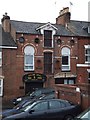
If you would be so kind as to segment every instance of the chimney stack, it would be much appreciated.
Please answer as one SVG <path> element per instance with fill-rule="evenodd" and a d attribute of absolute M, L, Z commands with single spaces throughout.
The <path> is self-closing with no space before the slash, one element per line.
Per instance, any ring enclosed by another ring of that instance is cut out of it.
<path fill-rule="evenodd" d="M 10 18 L 7 14 L 6 12 L 5 15 L 4 14 L 2 20 L 1 18 L 2 26 L 5 32 L 10 32 Z"/>
<path fill-rule="evenodd" d="M 62 8 L 64 9 L 60 11 L 59 14 L 59 15 L 56 19 L 56 24 L 60 24 L 65 25 L 70 22 L 70 18 L 71 14 L 69 11 L 69 7 L 64 7 L 66 8 Z"/>

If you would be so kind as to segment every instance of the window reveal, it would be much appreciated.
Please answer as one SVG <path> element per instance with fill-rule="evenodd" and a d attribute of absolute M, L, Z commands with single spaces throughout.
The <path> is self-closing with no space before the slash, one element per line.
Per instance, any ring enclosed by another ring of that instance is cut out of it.
<path fill-rule="evenodd" d="M 52 31 L 50 30 L 44 30 L 44 47 L 52 47 Z"/>

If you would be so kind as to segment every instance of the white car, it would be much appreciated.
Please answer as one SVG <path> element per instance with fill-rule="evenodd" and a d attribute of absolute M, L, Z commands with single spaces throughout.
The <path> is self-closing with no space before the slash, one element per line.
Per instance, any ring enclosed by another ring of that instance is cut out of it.
<path fill-rule="evenodd" d="M 75 118 L 75 120 L 90 120 L 90 107 L 87 109 Z"/>

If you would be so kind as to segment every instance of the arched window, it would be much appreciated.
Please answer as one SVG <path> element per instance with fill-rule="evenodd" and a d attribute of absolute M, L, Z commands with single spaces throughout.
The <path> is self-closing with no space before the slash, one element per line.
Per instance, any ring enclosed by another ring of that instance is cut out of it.
<path fill-rule="evenodd" d="M 62 71 L 69 71 L 70 69 L 70 49 L 67 47 L 63 47 L 61 51 L 62 57 Z"/>
<path fill-rule="evenodd" d="M 31 46 L 26 46 L 24 50 L 24 70 L 26 71 L 30 71 L 34 70 L 34 48 Z"/>

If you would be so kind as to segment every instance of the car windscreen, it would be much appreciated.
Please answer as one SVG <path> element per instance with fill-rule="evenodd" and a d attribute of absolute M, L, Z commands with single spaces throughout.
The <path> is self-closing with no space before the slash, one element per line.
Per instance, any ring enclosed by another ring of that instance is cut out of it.
<path fill-rule="evenodd" d="M 30 109 L 30 107 L 31 109 L 33 105 L 34 107 L 35 102 L 31 103 L 33 102 L 29 103 L 28 103 L 19 110 L 24 111 L 26 111 Z"/>
<path fill-rule="evenodd" d="M 32 92 L 31 96 L 38 96 L 42 93 L 41 92 L 40 90 L 35 90 L 37 91 Z"/>

